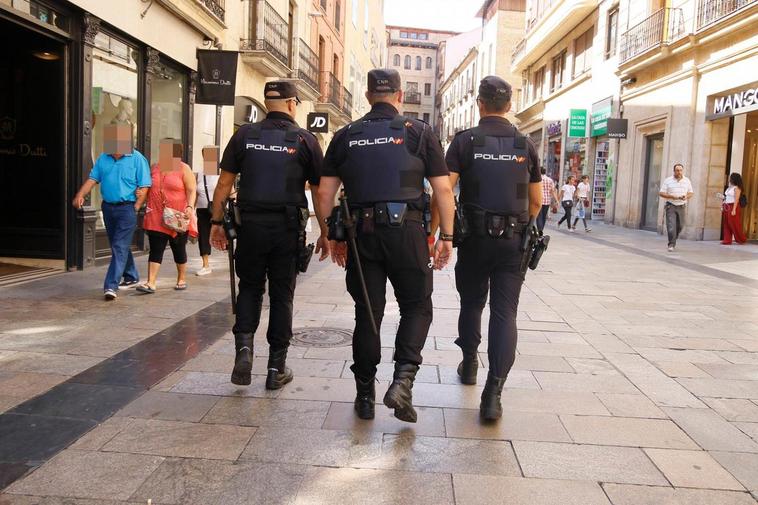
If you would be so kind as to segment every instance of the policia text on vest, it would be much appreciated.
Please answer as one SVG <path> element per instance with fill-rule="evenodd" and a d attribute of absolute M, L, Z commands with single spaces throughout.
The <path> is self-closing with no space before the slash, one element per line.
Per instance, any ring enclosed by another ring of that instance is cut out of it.
<path fill-rule="evenodd" d="M 286 357 L 292 333 L 293 301 L 297 271 L 306 269 L 314 246 L 305 244 L 305 227 L 309 215 L 305 187 L 307 182 L 316 191 L 324 155 L 314 135 L 299 127 L 293 119 L 298 101 L 294 85 L 286 81 L 273 81 L 265 85 L 266 106 L 270 111 L 263 121 L 242 126 L 232 137 L 225 149 L 221 163 L 221 173 L 213 199 L 213 225 L 221 225 L 222 205 L 239 177 L 236 207 L 239 213 L 235 267 L 239 280 L 239 292 L 236 303 L 236 320 L 233 328 L 236 355 L 231 380 L 235 384 L 250 385 L 253 350 L 253 336 L 259 325 L 266 280 L 269 288 L 270 310 L 267 337 L 269 348 L 267 389 L 277 389 L 293 379 L 291 370 L 286 367 Z M 227 242 L 221 226 L 213 226 L 210 238 L 214 246 L 225 249 Z M 318 249 L 324 249 L 321 240 Z"/>
<path fill-rule="evenodd" d="M 452 227 L 454 206 L 447 169 L 440 144 L 427 124 L 398 115 L 398 108 L 402 101 L 400 76 L 394 70 L 380 69 L 369 72 L 367 98 L 373 107 L 368 114 L 337 132 L 327 150 L 318 197 L 320 212 L 325 215 L 332 209 L 335 196 L 342 183 L 349 203 L 349 210 L 356 222 L 356 247 L 354 252 L 343 243 L 332 242 L 330 246 L 333 261 L 346 268 L 346 285 L 355 303 L 355 327 L 353 335 L 353 371 L 356 383 L 355 411 L 363 419 L 374 418 L 375 376 L 381 357 L 380 336 L 372 328 L 370 313 L 379 328 L 384 314 L 386 282 L 389 278 L 394 289 L 401 316 L 395 340 L 395 368 L 392 382 L 384 397 L 384 402 L 398 419 L 415 423 L 417 415 L 412 403 L 412 385 L 422 360 L 421 354 L 432 319 L 432 272 L 424 223 L 424 178 L 429 180 L 441 204 L 442 228 L 448 241 L 440 241 L 435 248 L 435 268 L 443 268 L 452 252 Z M 364 299 L 357 259 L 363 267 L 368 303 Z M 324 222 L 321 233 L 328 232 Z"/>

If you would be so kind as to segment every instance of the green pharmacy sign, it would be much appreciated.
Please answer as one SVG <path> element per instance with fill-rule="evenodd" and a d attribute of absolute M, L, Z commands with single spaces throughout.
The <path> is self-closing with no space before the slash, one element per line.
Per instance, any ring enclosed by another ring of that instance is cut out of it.
<path fill-rule="evenodd" d="M 571 109 L 570 112 L 569 122 L 568 137 L 586 137 L 587 127 L 587 113 L 586 109 Z"/>
<path fill-rule="evenodd" d="M 590 136 L 594 137 L 607 134 L 608 130 L 608 119 L 610 118 L 612 109 L 612 96 L 602 101 L 593 104 L 591 115 L 591 121 Z"/>

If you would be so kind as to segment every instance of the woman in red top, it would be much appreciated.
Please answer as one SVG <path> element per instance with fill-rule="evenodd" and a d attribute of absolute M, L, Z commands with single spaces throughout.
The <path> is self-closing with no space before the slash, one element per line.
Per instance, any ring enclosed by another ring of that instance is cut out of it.
<path fill-rule="evenodd" d="M 137 291 L 149 294 L 155 292 L 158 274 L 166 246 L 170 244 L 177 270 L 177 281 L 174 289 L 183 291 L 187 287 L 185 279 L 187 259 L 186 246 L 188 233 L 179 233 L 165 226 L 163 220 L 163 212 L 165 207 L 184 212 L 185 216 L 190 220 L 189 235 L 197 236 L 196 225 L 192 219 L 196 196 L 196 181 L 190 167 L 181 161 L 183 146 L 175 139 L 164 139 L 160 144 L 159 162 L 151 167 L 152 184 L 147 197 L 147 208 L 143 226 L 148 236 L 150 247 L 147 282 L 137 287 Z"/>

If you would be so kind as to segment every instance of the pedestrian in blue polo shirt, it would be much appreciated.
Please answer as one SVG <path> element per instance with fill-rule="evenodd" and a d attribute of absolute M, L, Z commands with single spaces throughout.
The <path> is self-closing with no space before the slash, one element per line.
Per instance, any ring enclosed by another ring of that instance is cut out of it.
<path fill-rule="evenodd" d="M 111 248 L 111 259 L 104 283 L 104 295 L 106 300 L 116 300 L 119 286 L 135 285 L 140 279 L 130 248 L 137 223 L 137 214 L 147 195 L 145 188 L 152 186 L 149 165 L 145 157 L 131 146 L 132 136 L 131 128 L 127 125 L 104 125 L 104 152 L 96 161 L 87 180 L 79 190 L 73 200 L 73 206 L 78 209 L 83 206 L 85 198 L 96 184 L 100 184 L 103 217 Z"/>

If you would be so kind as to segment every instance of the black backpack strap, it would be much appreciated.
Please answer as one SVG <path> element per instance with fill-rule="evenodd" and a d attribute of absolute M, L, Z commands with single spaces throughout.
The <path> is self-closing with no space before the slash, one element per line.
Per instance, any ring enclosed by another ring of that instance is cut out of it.
<path fill-rule="evenodd" d="M 348 125 L 348 134 L 351 135 L 357 135 L 362 133 L 363 131 L 363 121 L 359 120 Z"/>
<path fill-rule="evenodd" d="M 284 138 L 285 142 L 294 143 L 299 139 L 300 131 L 300 129 L 296 127 L 292 126 L 293 127 L 288 128 L 285 134 Z"/>
<path fill-rule="evenodd" d="M 247 137 L 253 139 L 258 139 L 261 137 L 262 125 L 261 123 L 252 123 L 249 128 L 248 130 Z"/>
<path fill-rule="evenodd" d="M 404 116 L 400 115 L 398 115 L 394 117 L 390 123 L 390 127 L 391 129 L 400 130 L 404 129 L 407 120 Z"/>

